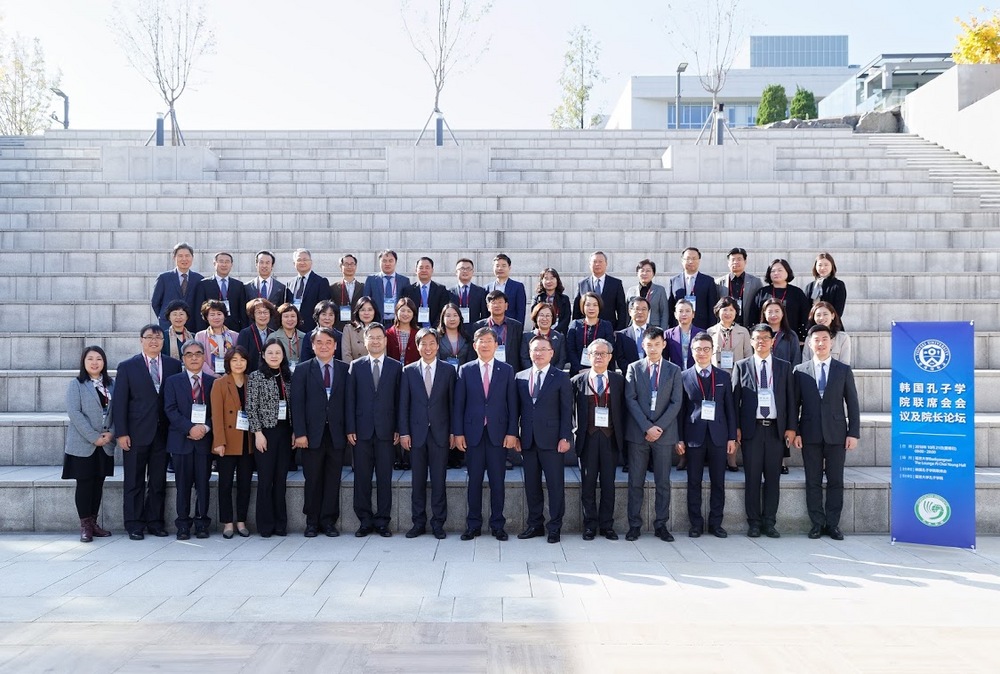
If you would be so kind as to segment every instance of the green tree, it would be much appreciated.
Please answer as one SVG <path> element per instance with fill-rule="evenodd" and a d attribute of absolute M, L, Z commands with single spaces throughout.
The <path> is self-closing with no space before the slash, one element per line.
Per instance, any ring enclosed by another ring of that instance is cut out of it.
<path fill-rule="evenodd" d="M 53 96 L 50 88 L 58 85 L 58 76 L 50 78 L 46 71 L 44 51 L 38 38 L 29 42 L 18 35 L 9 41 L 7 48 L 0 53 L 0 135 L 32 135 L 50 127 L 50 119 L 47 112 Z"/>
<path fill-rule="evenodd" d="M 759 105 L 756 120 L 756 125 L 764 125 L 773 122 L 785 119 L 787 108 L 788 110 L 788 99 L 784 87 L 776 84 L 766 86 L 761 95 L 761 101 Z"/>
<path fill-rule="evenodd" d="M 956 63 L 969 64 L 993 64 L 1000 63 L 1000 10 L 994 10 L 993 15 L 981 21 L 973 15 L 968 22 L 955 18 L 963 30 L 958 37 L 952 57 Z"/>
<path fill-rule="evenodd" d="M 598 64 L 601 52 L 600 43 L 593 40 L 590 30 L 587 26 L 578 26 L 571 31 L 567 43 L 569 47 L 564 56 L 564 68 L 559 80 L 562 91 L 562 100 L 551 116 L 552 128 L 586 128 L 588 120 L 587 108 L 594 85 L 605 81 L 601 74 Z M 600 119 L 600 115 L 592 115 L 589 121 L 592 127 Z"/>
<path fill-rule="evenodd" d="M 792 118 L 801 119 L 816 119 L 818 116 L 818 110 L 815 95 L 811 92 L 796 85 L 796 92 L 791 101 L 790 106 L 790 114 Z"/>

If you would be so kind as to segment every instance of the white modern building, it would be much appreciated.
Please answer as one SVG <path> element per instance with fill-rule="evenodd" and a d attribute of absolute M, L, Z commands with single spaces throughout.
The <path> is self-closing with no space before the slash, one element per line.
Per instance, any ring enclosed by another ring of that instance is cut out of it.
<path fill-rule="evenodd" d="M 901 104 L 906 96 L 929 82 L 955 65 L 950 53 L 909 53 L 905 54 L 882 54 L 863 66 L 819 103 L 819 113 L 821 117 L 834 117 L 890 108 Z"/>

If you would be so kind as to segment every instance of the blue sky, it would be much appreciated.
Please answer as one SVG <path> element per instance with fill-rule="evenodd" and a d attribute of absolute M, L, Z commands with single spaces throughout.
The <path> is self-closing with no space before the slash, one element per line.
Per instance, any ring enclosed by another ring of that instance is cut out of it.
<path fill-rule="evenodd" d="M 178 120 L 183 129 L 421 128 L 433 104 L 431 78 L 403 32 L 398 0 L 211 0 L 207 6 L 218 39 L 217 53 L 204 61 L 192 87 L 177 103 Z M 594 90 L 593 108 L 609 113 L 629 76 L 673 73 L 677 62 L 691 60 L 667 35 L 668 6 L 687 6 L 692 0 L 655 1 L 651 0 L 495 0 L 494 8 L 480 26 L 480 33 L 491 36 L 489 50 L 446 85 L 441 106 L 453 128 L 549 128 L 549 116 L 559 100 L 558 83 L 567 34 L 576 25 L 587 24 L 603 49 L 600 66 L 608 81 Z M 163 105 L 156 91 L 130 68 L 107 25 L 113 11 L 111 0 L 0 0 L 3 31 L 41 38 L 49 64 L 62 70 L 62 88 L 71 98 L 72 127 L 150 129 Z M 795 0 L 743 0 L 753 34 L 847 34 L 850 39 L 850 62 L 862 65 L 881 52 L 951 52 L 959 29 L 955 19 L 979 12 L 984 0 L 842 0 L 820 6 Z M 750 63 L 746 46 L 736 67 Z M 433 0 L 412 0 L 415 5 L 437 6 Z"/>

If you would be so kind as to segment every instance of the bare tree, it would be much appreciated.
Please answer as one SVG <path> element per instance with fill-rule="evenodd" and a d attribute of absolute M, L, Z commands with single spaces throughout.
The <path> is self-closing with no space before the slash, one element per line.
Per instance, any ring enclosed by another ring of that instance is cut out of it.
<path fill-rule="evenodd" d="M 411 43 L 431 73 L 435 89 L 434 112 L 439 112 L 441 94 L 450 75 L 456 72 L 455 68 L 464 62 L 476 62 L 488 48 L 490 40 L 488 36 L 481 44 L 477 41 L 476 27 L 491 9 L 493 2 L 474 0 L 438 0 L 436 17 L 427 11 L 419 12 L 413 9 L 409 0 L 403 0 L 401 7 L 403 25 Z"/>
<path fill-rule="evenodd" d="M 728 73 L 745 42 L 747 31 L 747 19 L 741 6 L 741 0 L 689 0 L 688 4 L 680 8 L 668 3 L 670 18 L 668 25 L 668 34 L 677 40 L 682 49 L 692 55 L 702 88 L 712 96 L 713 108 L 717 105 L 719 92 L 724 88 Z"/>
<path fill-rule="evenodd" d="M 8 42 L 7 49 L 0 54 L 0 135 L 31 135 L 50 127 L 49 118 L 46 112 L 52 98 L 51 88 L 58 85 L 58 76 L 51 78 L 47 75 L 43 48 L 37 38 L 32 41 L 30 47 L 27 40 L 18 36 Z"/>
<path fill-rule="evenodd" d="M 559 81 L 563 95 L 562 102 L 551 115 L 552 128 L 587 128 L 587 107 L 593 87 L 598 83 L 605 82 L 598 65 L 601 53 L 601 44 L 593 40 L 588 26 L 578 26 L 572 30 L 567 43 L 569 47 L 564 56 L 564 69 Z M 590 120 L 592 126 L 601 117 L 595 114 Z"/>
<path fill-rule="evenodd" d="M 175 104 L 189 84 L 194 66 L 204 56 L 215 52 L 215 36 L 205 15 L 204 4 L 185 0 L 170 2 L 163 0 L 142 0 L 126 6 L 115 2 L 111 27 L 129 62 L 138 73 L 157 89 L 168 108 L 168 114 L 171 124 L 171 142 L 175 145 L 182 141 L 176 121 Z"/>

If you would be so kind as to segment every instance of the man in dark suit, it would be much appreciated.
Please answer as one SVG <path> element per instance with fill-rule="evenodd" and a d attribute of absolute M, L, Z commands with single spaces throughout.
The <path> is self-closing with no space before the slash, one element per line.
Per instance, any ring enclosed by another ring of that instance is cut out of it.
<path fill-rule="evenodd" d="M 624 374 L 630 364 L 637 361 L 641 358 L 645 357 L 645 353 L 642 349 L 642 342 L 645 331 L 649 324 L 649 303 L 645 298 L 635 297 L 629 303 L 629 313 L 631 320 L 630 324 L 624 329 L 616 331 L 614 348 L 615 360 L 618 369 Z"/>
<path fill-rule="evenodd" d="M 806 496 L 808 512 L 812 525 L 808 537 L 817 540 L 824 532 L 835 540 L 843 540 L 844 535 L 839 526 L 843 502 L 843 477 L 846 452 L 855 449 L 859 438 L 860 422 L 859 401 L 851 367 L 831 357 L 832 334 L 828 326 L 816 325 L 809 330 L 807 340 L 815 356 L 793 369 L 796 398 L 795 410 L 799 412 L 798 426 L 799 432 L 794 441 L 795 447 L 802 450 L 806 479 Z M 826 478 L 826 501 L 824 509 L 823 496 L 823 483 L 824 473 Z"/>
<path fill-rule="evenodd" d="M 330 537 L 340 536 L 336 525 L 340 512 L 340 490 L 346 440 L 345 404 L 349 374 L 347 364 L 334 359 L 337 342 L 333 328 L 316 328 L 310 336 L 315 356 L 297 366 L 293 374 L 291 383 L 292 395 L 291 399 L 294 445 L 297 449 L 305 480 L 303 512 L 306 516 L 305 537 L 316 537 L 320 528 Z"/>
<path fill-rule="evenodd" d="M 486 326 L 494 331 L 497 341 L 495 358 L 516 368 L 519 363 L 523 333 L 523 324 L 510 316 L 508 299 L 501 290 L 492 290 L 487 295 L 488 317 L 473 324 L 472 330 L 476 331 Z"/>
<path fill-rule="evenodd" d="M 193 247 L 183 242 L 175 245 L 173 249 L 175 268 L 162 273 L 157 277 L 151 299 L 151 306 L 158 319 L 161 330 L 168 331 L 170 324 L 166 309 L 174 300 L 183 300 L 188 306 L 188 314 L 187 329 L 193 333 L 196 329 L 196 317 L 200 311 L 200 306 L 195 307 L 195 293 L 197 285 L 203 280 L 203 276 L 197 272 L 191 271 L 194 257 Z"/>
<path fill-rule="evenodd" d="M 364 340 L 368 355 L 355 360 L 350 364 L 347 394 L 346 427 L 348 444 L 353 448 L 353 464 L 355 476 L 354 495 L 354 509 L 361 525 L 354 535 L 360 538 L 376 532 L 384 538 L 392 535 L 389 527 L 392 505 L 392 479 L 394 448 L 399 438 L 397 427 L 399 382 L 403 365 L 394 359 L 385 356 L 386 340 L 384 327 L 379 323 L 371 322 L 364 328 Z M 377 508 L 372 512 L 372 480 L 373 472 L 377 483 Z"/>
<path fill-rule="evenodd" d="M 590 370 L 574 376 L 571 381 L 575 398 L 576 432 L 576 452 L 579 458 L 581 471 L 581 497 L 583 513 L 583 540 L 593 540 L 598 533 L 609 540 L 619 540 L 614 528 L 615 474 L 619 455 L 625 453 L 625 430 L 627 418 L 624 401 L 625 377 L 608 369 L 613 356 L 613 346 L 606 340 L 598 337 L 587 346 L 592 365 Z M 601 492 L 598 506 L 596 490 L 599 482 Z"/>
<path fill-rule="evenodd" d="M 678 324 L 674 313 L 677 300 L 686 299 L 693 305 L 694 313 L 693 324 L 705 328 L 716 323 L 713 313 L 718 298 L 718 290 L 714 278 L 699 272 L 701 254 L 699 249 L 689 246 L 682 253 L 683 272 L 673 277 L 668 288 L 668 306 L 671 327 Z"/>
<path fill-rule="evenodd" d="M 338 331 L 342 331 L 345 324 L 349 324 L 352 320 L 351 315 L 358 300 L 364 296 L 364 283 L 355 277 L 357 268 L 357 258 L 351 254 L 344 254 L 339 261 L 342 278 L 330 284 L 330 294 L 332 301 L 338 305 L 338 314 L 334 326 Z"/>
<path fill-rule="evenodd" d="M 248 302 L 257 298 L 266 299 L 276 308 L 291 300 L 291 295 L 286 285 L 278 280 L 273 276 L 274 265 L 276 261 L 274 254 L 266 250 L 262 250 L 255 255 L 255 264 L 258 274 L 254 280 L 244 285 Z M 272 316 L 269 326 L 272 331 L 279 328 L 279 318 L 275 312 Z M 247 325 L 254 323 L 254 316 L 247 314 Z"/>
<path fill-rule="evenodd" d="M 624 288 L 621 280 L 606 274 L 607 268 L 607 257 L 602 251 L 596 251 L 590 255 L 590 265 L 591 275 L 579 282 L 577 294 L 573 304 L 573 319 L 583 318 L 581 297 L 588 292 L 596 292 L 602 299 L 601 319 L 609 321 L 616 331 L 626 328 L 628 317 Z"/>
<path fill-rule="evenodd" d="M 772 356 L 773 332 L 768 325 L 763 323 L 755 326 L 750 336 L 755 355 L 736 362 L 733 374 L 734 397 L 738 415 L 737 440 L 742 445 L 745 477 L 745 502 L 748 524 L 748 537 L 759 538 L 761 533 L 772 538 L 781 537 L 775 526 L 780 492 L 780 473 L 784 448 L 794 440 L 797 428 L 793 379 L 790 363 Z"/>
<path fill-rule="evenodd" d="M 451 299 L 445 286 L 432 280 L 434 269 L 434 262 L 430 257 L 424 256 L 418 259 L 415 269 L 417 280 L 403 289 L 402 296 L 410 299 L 417 308 L 417 322 L 422 327 L 436 327 L 439 323 L 443 308 Z"/>
<path fill-rule="evenodd" d="M 716 278 L 717 292 L 719 298 L 730 297 L 736 299 L 738 310 L 737 322 L 747 328 L 751 328 L 751 311 L 743 311 L 742 307 L 751 305 L 756 294 L 763 286 L 763 282 L 759 277 L 746 273 L 747 250 L 736 246 L 727 253 L 727 261 L 730 273 Z"/>
<path fill-rule="evenodd" d="M 158 324 L 149 324 L 140 330 L 142 352 L 118 364 L 112 407 L 118 442 L 123 451 L 123 519 L 125 528 L 131 540 L 143 540 L 143 529 L 156 536 L 167 536 L 164 524 L 164 504 L 166 485 L 166 439 L 168 424 L 163 407 L 163 381 L 181 371 L 180 361 L 161 355 L 164 334 Z"/>
<path fill-rule="evenodd" d="M 196 538 L 203 539 L 208 538 L 211 519 L 208 514 L 212 434 L 208 421 L 211 417 L 211 393 L 214 377 L 202 372 L 205 356 L 203 345 L 195 340 L 189 340 L 182 347 L 183 371 L 166 379 L 164 386 L 164 409 L 169 422 L 167 449 L 171 456 L 175 475 L 177 540 L 189 540 L 193 523 Z M 195 491 L 195 513 L 192 519 L 190 511 L 192 486 Z"/>
<path fill-rule="evenodd" d="M 625 403 L 629 413 L 629 422 L 626 427 L 626 440 L 629 457 L 628 515 L 629 527 L 625 540 L 637 541 L 643 524 L 642 513 L 646 473 L 640 468 L 647 465 L 651 454 L 653 459 L 655 491 L 655 508 L 654 535 L 666 542 L 673 542 L 674 538 L 668 528 L 670 516 L 670 472 L 673 451 L 678 441 L 678 419 L 682 404 L 681 370 L 662 357 L 666 345 L 662 329 L 650 325 L 645 334 L 643 345 L 646 357 L 628 366 L 625 387 Z"/>
<path fill-rule="evenodd" d="M 401 296 L 402 290 L 409 285 L 409 280 L 406 276 L 396 273 L 396 268 L 398 257 L 395 251 L 387 249 L 379 252 L 378 257 L 381 273 L 367 276 L 364 286 L 364 295 L 372 298 L 381 315 L 384 322 L 389 325 L 395 318 L 395 303 Z"/>
<path fill-rule="evenodd" d="M 444 527 L 447 516 L 446 479 L 449 450 L 453 443 L 451 416 L 456 375 L 455 369 L 448 363 L 438 360 L 439 336 L 435 329 L 425 328 L 416 333 L 417 348 L 422 359 L 404 367 L 400 383 L 399 420 L 400 445 L 410 454 L 412 485 L 411 507 L 412 511 L 412 527 L 406 534 L 406 538 L 414 538 L 425 533 L 427 524 L 426 501 L 428 472 L 431 486 L 431 528 L 435 539 L 446 539 Z"/>
<path fill-rule="evenodd" d="M 702 513 L 702 488 L 704 465 L 708 464 L 710 481 L 710 503 L 708 533 L 720 538 L 728 537 L 722 525 L 725 501 L 725 475 L 728 455 L 735 454 L 737 425 L 731 378 L 727 372 L 712 366 L 713 338 L 706 332 L 701 332 L 692 339 L 695 364 L 682 372 L 683 402 L 681 418 L 681 439 L 677 446 L 678 453 L 687 457 L 689 537 L 698 538 L 704 530 L 704 519 Z"/>
<path fill-rule="evenodd" d="M 550 342 L 545 337 L 534 336 L 529 343 L 529 354 L 533 366 L 516 374 L 516 383 L 519 405 L 520 430 L 518 451 L 523 455 L 524 487 L 528 510 L 525 529 L 517 538 L 524 540 L 545 534 L 543 507 L 542 475 L 544 474 L 549 500 L 549 521 L 547 531 L 547 541 L 552 544 L 560 542 L 562 521 L 565 512 L 564 477 L 564 456 L 570 449 L 573 402 L 572 389 L 569 378 L 565 373 L 550 365 L 554 352 Z"/>
<path fill-rule="evenodd" d="M 455 270 L 458 283 L 449 288 L 450 297 L 451 301 L 458 305 L 462 314 L 465 325 L 469 326 L 489 315 L 486 305 L 486 289 L 471 282 L 475 271 L 474 263 L 469 258 L 460 258 L 456 264 Z"/>
<path fill-rule="evenodd" d="M 493 291 L 501 291 L 507 299 L 508 304 L 506 316 L 517 321 L 523 325 L 526 319 L 527 311 L 527 298 L 524 285 L 520 282 L 510 278 L 511 260 L 505 253 L 498 253 L 493 260 L 493 272 L 496 278 L 485 287 L 487 294 Z"/>
<path fill-rule="evenodd" d="M 452 429 L 457 449 L 466 452 L 466 463 L 469 477 L 467 527 L 461 538 L 467 542 L 481 535 L 483 477 L 486 472 L 489 478 L 491 505 L 490 527 L 492 535 L 499 541 L 508 541 L 503 511 L 505 499 L 505 464 L 506 450 L 515 448 L 517 437 L 517 398 L 513 367 L 494 358 L 498 340 L 492 328 L 482 327 L 475 332 L 473 346 L 479 358 L 459 368 L 455 391 L 452 419 Z"/>
<path fill-rule="evenodd" d="M 330 288 L 328 280 L 312 271 L 312 260 L 310 251 L 301 247 L 293 252 L 293 260 L 297 275 L 287 285 L 288 289 L 291 294 L 291 301 L 299 312 L 300 320 L 299 328 L 308 334 L 316 327 L 314 312 L 316 305 L 323 301 L 330 300 Z"/>
<path fill-rule="evenodd" d="M 233 263 L 233 256 L 227 252 L 217 252 L 214 258 L 215 275 L 210 278 L 204 279 L 197 284 L 195 299 L 196 312 L 198 312 L 197 325 L 198 330 L 204 330 L 209 326 L 200 313 L 200 308 L 206 300 L 220 300 L 225 304 L 228 315 L 225 321 L 226 326 L 237 333 L 249 324 L 245 308 L 247 300 L 246 290 L 243 283 L 237 279 L 229 277 Z"/>

